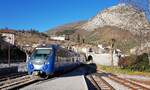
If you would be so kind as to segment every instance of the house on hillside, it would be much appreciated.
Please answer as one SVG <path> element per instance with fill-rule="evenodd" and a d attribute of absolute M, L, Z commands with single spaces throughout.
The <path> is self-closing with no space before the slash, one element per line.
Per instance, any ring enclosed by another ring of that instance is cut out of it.
<path fill-rule="evenodd" d="M 0 30 L 0 34 L 4 37 L 4 41 L 13 45 L 14 45 L 15 41 L 15 31 L 13 30 Z"/>
<path fill-rule="evenodd" d="M 72 47 L 73 51 L 82 53 L 86 53 L 85 54 L 89 52 L 95 52 L 95 48 L 94 50 L 95 47 L 91 45 L 83 44 L 81 45 L 73 45 Z"/>
<path fill-rule="evenodd" d="M 64 35 L 60 36 L 51 36 L 49 37 L 53 40 L 63 41 L 66 40 L 66 36 Z"/>

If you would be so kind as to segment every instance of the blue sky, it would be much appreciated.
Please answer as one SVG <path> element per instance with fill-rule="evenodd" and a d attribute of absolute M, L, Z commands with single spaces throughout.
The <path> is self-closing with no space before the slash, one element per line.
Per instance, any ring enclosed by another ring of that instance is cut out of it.
<path fill-rule="evenodd" d="M 106 8 L 117 4 L 118 0 L 0 0 L 0 28 L 9 27 L 7 28 L 16 29 L 30 29 L 32 28 L 41 31 L 45 31 L 51 28 L 68 23 L 69 23 L 82 20 L 87 20 L 95 15 L 100 11 Z"/>

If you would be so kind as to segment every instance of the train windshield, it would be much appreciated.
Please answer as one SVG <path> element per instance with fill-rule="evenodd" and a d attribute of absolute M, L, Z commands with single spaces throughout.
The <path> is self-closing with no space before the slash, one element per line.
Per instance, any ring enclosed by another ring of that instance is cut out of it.
<path fill-rule="evenodd" d="M 50 54 L 52 50 L 50 49 L 36 49 L 34 53 L 32 55 L 31 60 L 46 60 Z"/>

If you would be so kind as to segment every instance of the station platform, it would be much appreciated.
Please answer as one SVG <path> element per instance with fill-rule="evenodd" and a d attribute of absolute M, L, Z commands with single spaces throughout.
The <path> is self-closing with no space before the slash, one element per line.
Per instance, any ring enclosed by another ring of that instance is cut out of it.
<path fill-rule="evenodd" d="M 66 75 L 68 76 L 64 76 L 57 78 L 55 78 L 41 82 L 36 83 L 21 89 L 22 90 L 88 90 L 88 89 L 85 79 L 83 75 L 79 76 L 70 76 Z"/>
<path fill-rule="evenodd" d="M 89 83 L 87 83 L 87 79 L 84 77 L 88 74 L 86 73 L 91 73 L 95 72 L 95 68 L 93 72 L 93 67 L 92 69 L 86 66 L 81 66 L 83 67 L 80 67 L 72 71 L 61 76 L 52 78 L 47 80 L 37 82 L 37 83 L 32 84 L 20 89 L 21 90 L 89 90 Z M 92 88 L 91 90 L 93 90 Z"/>

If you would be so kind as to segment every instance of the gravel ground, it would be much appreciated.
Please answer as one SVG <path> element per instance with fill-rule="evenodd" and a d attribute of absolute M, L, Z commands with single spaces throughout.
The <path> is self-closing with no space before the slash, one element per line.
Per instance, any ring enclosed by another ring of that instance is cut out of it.
<path fill-rule="evenodd" d="M 104 76 L 102 78 L 108 82 L 115 90 L 128 90 L 130 89 L 126 87 L 113 81 L 108 78 Z"/>
<path fill-rule="evenodd" d="M 137 75 L 118 75 L 119 77 L 127 79 L 133 81 L 137 83 L 145 86 L 149 88 L 150 88 L 150 77 L 143 76 Z"/>
<path fill-rule="evenodd" d="M 137 75 L 125 75 L 121 74 L 123 75 L 117 75 L 122 78 L 130 79 L 143 80 L 150 81 L 150 77 L 143 76 Z"/>
<path fill-rule="evenodd" d="M 141 84 L 149 85 L 150 88 L 150 81 L 148 80 L 142 80 L 130 79 L 131 80 L 132 80 L 136 82 L 143 83 Z"/>

